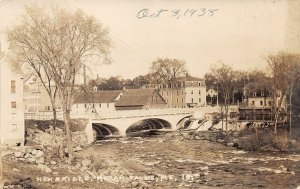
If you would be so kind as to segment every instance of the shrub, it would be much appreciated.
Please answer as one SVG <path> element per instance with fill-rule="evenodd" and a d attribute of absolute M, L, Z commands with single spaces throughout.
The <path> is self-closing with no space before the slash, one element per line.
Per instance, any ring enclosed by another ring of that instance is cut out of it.
<path fill-rule="evenodd" d="M 264 130 L 258 130 L 250 132 L 248 132 L 248 134 L 243 137 L 241 137 L 238 143 L 238 146 L 243 149 L 247 150 L 260 151 L 287 151 L 289 147 L 288 133 L 285 131 L 279 130 L 276 134 L 270 129 L 266 129 Z"/>

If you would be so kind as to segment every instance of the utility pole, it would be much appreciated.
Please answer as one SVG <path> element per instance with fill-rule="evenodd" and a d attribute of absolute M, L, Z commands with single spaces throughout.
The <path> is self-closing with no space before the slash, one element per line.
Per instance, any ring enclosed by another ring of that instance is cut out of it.
<path fill-rule="evenodd" d="M 217 87 L 217 106 L 219 106 L 218 91 L 218 84 Z"/>

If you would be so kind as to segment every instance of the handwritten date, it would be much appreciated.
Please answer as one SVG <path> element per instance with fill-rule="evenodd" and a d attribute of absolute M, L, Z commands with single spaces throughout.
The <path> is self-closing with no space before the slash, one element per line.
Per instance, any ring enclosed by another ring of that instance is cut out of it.
<path fill-rule="evenodd" d="M 147 8 L 143 8 L 145 9 L 142 9 L 138 12 L 137 17 L 138 19 L 149 18 L 158 18 L 164 16 L 169 16 L 177 19 L 187 17 L 201 17 L 206 15 L 206 16 L 210 17 L 215 15 L 216 11 L 218 11 L 218 9 L 209 9 L 205 8 L 195 9 L 162 9 L 162 8 L 155 11 L 149 11 L 151 10 Z"/>

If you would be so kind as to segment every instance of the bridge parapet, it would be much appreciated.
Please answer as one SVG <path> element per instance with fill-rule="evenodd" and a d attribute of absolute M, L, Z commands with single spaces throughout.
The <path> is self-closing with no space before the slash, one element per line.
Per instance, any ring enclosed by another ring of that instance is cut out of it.
<path fill-rule="evenodd" d="M 195 110 L 191 109 L 152 109 L 150 110 L 128 110 L 120 111 L 102 112 L 98 113 L 100 114 L 95 114 L 91 115 L 91 119 L 105 120 L 108 119 L 119 119 L 128 118 L 145 117 L 161 116 L 172 115 L 178 115 L 193 114 Z"/>

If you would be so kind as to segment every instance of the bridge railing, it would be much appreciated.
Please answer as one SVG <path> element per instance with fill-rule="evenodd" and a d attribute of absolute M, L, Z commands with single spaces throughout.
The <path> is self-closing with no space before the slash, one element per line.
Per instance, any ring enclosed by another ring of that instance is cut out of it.
<path fill-rule="evenodd" d="M 181 114 L 191 114 L 195 111 L 191 109 L 150 109 L 148 110 L 126 110 L 120 111 L 102 112 L 97 113 L 99 114 L 94 114 L 90 117 L 93 119 L 114 119 L 129 118 L 140 117 L 159 116 Z"/>
<path fill-rule="evenodd" d="M 218 107 L 201 107 L 197 108 L 177 108 L 159 109 L 137 110 L 127 110 L 111 111 L 107 111 L 91 113 L 72 113 L 71 111 L 71 118 L 74 119 L 82 118 L 89 119 L 89 118 L 94 119 L 119 119 L 123 118 L 144 117 L 155 116 L 172 115 L 193 114 L 196 112 L 204 112 L 202 113 L 214 112 L 218 111 Z M 25 113 L 25 119 L 45 120 L 49 120 L 53 119 L 53 114 L 51 110 L 47 112 L 29 113 Z M 57 114 L 57 118 L 62 121 L 63 117 L 62 111 L 58 111 Z"/>

